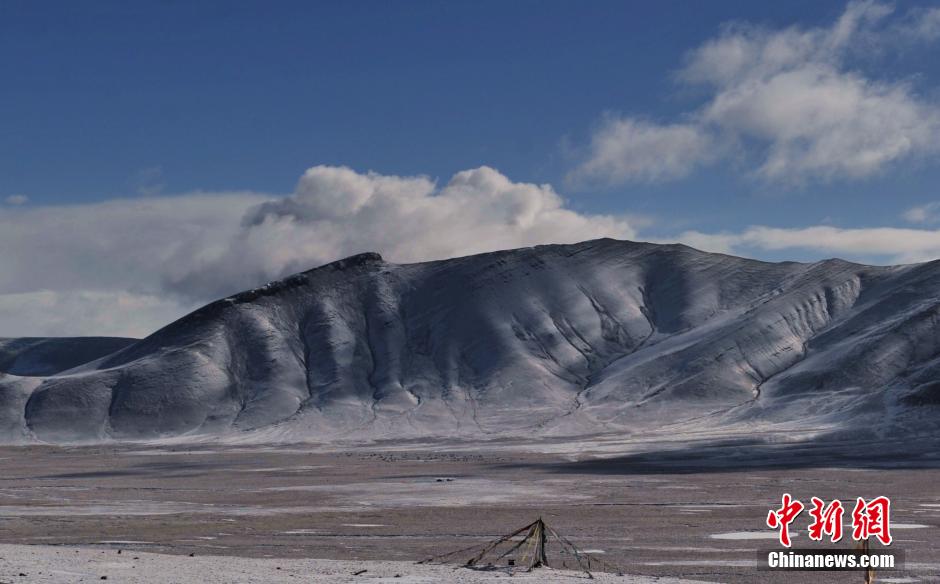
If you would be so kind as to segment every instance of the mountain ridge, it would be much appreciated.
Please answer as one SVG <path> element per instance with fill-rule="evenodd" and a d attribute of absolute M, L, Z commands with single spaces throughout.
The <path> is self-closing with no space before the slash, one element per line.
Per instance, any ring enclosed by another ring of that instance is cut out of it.
<path fill-rule="evenodd" d="M 174 436 L 307 440 L 583 436 L 606 432 L 628 435 L 671 427 L 682 431 L 820 433 L 849 436 L 875 431 L 889 434 L 934 430 L 928 412 L 940 391 L 933 389 L 940 370 L 940 344 L 935 340 L 940 312 L 940 263 L 877 267 L 834 259 L 811 263 L 760 261 L 702 252 L 686 246 L 599 239 L 570 245 L 546 245 L 415 264 L 389 264 L 377 253 L 357 254 L 209 304 L 140 340 L 61 375 L 0 377 L 0 437 L 7 441 L 135 440 Z"/>

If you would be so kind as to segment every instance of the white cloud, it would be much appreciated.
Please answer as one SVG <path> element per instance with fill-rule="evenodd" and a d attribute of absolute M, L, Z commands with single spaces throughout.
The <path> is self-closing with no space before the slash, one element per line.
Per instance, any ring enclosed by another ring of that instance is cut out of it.
<path fill-rule="evenodd" d="M 0 294 L 0 336 L 12 337 L 31 336 L 124 336 L 140 338 L 171 322 L 186 312 L 196 308 L 196 304 L 188 305 L 176 299 L 119 291 L 114 292 L 91 290 L 61 291 L 40 290 L 40 291 L 11 294 Z"/>
<path fill-rule="evenodd" d="M 205 194 L 196 193 L 185 196 L 123 199 L 94 204 L 0 208 L 0 316 L 0 336 L 39 335 L 143 335 L 184 314 L 202 299 L 171 293 L 165 283 L 182 261 L 190 266 L 222 252 L 239 230 L 239 221 L 247 211 L 270 197 L 249 193 Z"/>
<path fill-rule="evenodd" d="M 232 239 L 226 252 L 207 264 L 177 275 L 174 282 L 180 289 L 210 294 L 221 292 L 220 285 L 243 287 L 296 272 L 328 261 L 364 251 L 378 251 L 391 261 L 404 262 L 422 261 L 546 243 L 565 243 L 605 236 L 627 238 L 636 236 L 631 223 L 625 218 L 606 215 L 583 215 L 566 208 L 552 186 L 513 182 L 497 171 L 486 166 L 457 173 L 441 189 L 427 177 L 386 176 L 375 173 L 361 174 L 344 167 L 317 166 L 306 171 L 292 196 L 265 203 L 245 215 L 242 230 Z"/>
<path fill-rule="evenodd" d="M 848 229 L 829 226 L 813 226 L 797 228 L 776 228 L 764 226 L 752 226 L 738 233 L 727 232 L 711 234 L 694 231 L 685 232 L 673 239 L 707 251 L 745 255 L 754 250 L 770 251 L 797 250 L 811 251 L 815 254 L 829 254 L 841 257 L 858 258 L 882 257 L 888 263 L 912 263 L 940 258 L 940 230 L 909 229 L 885 227 Z"/>
<path fill-rule="evenodd" d="M 7 294 L 48 290 L 56 292 L 82 290 L 127 290 L 137 293 L 154 293 L 161 289 L 161 280 L 170 276 L 179 264 L 196 264 L 222 253 L 240 230 L 239 222 L 247 211 L 271 197 L 250 193 L 204 194 L 195 193 L 183 196 L 125 199 L 117 199 L 101 203 L 0 209 L 0 294 Z"/>
<path fill-rule="evenodd" d="M 0 328 L 0 336 L 43 335 L 144 335 L 208 301 L 358 252 L 377 251 L 393 262 L 414 262 L 545 243 L 575 242 L 594 238 L 647 239 L 636 230 L 648 226 L 643 218 L 580 214 L 568 208 L 551 186 L 515 182 L 486 166 L 457 173 L 442 186 L 423 176 L 405 177 L 356 172 L 344 167 L 316 166 L 302 175 L 293 194 L 280 197 L 247 192 L 140 197 L 83 205 L 0 208 Z M 705 250 L 756 256 L 771 251 L 795 250 L 867 260 L 878 257 L 891 264 L 940 258 L 940 230 L 887 228 L 853 229 L 819 226 L 785 229 L 754 225 L 740 232 L 712 233 L 689 231 L 672 238 Z M 908 218 L 929 220 L 938 207 L 932 203 Z"/>
<path fill-rule="evenodd" d="M 912 9 L 903 22 L 899 23 L 896 30 L 897 35 L 908 42 L 916 41 L 923 42 L 931 42 L 940 39 L 940 7 L 932 7 L 930 8 L 918 8 Z"/>
<path fill-rule="evenodd" d="M 909 82 L 870 77 L 848 66 L 849 57 L 861 52 L 896 47 L 901 38 L 928 41 L 940 37 L 940 12 L 926 11 L 916 21 L 911 14 L 892 19 L 892 8 L 875 1 L 850 2 L 841 17 L 829 27 L 804 29 L 796 26 L 776 31 L 746 24 L 729 25 L 716 37 L 690 52 L 676 78 L 683 84 L 707 88 L 707 100 L 678 124 L 644 125 L 642 133 L 621 130 L 625 118 L 609 118 L 596 130 L 584 161 L 569 176 L 574 181 L 586 178 L 614 183 L 680 178 L 698 166 L 735 152 L 746 152 L 755 175 L 768 180 L 795 182 L 807 180 L 856 179 L 879 173 L 899 161 L 940 152 L 940 106 L 920 96 Z M 690 140 L 656 140 L 652 149 L 644 136 L 668 136 L 680 127 L 684 136 L 703 137 L 694 149 L 689 147 Z"/>
<path fill-rule="evenodd" d="M 713 139 L 700 126 L 693 124 L 660 125 L 637 119 L 609 116 L 592 136 L 589 154 L 586 161 L 569 176 L 569 180 L 579 183 L 603 183 L 614 184 L 632 181 L 654 181 L 680 178 L 688 174 L 698 166 L 710 162 L 715 156 Z"/>
<path fill-rule="evenodd" d="M 903 213 L 903 218 L 909 222 L 914 223 L 933 223 L 940 222 L 940 202 L 931 202 L 926 204 L 910 208 Z"/>
<path fill-rule="evenodd" d="M 19 194 L 7 196 L 4 200 L 5 203 L 11 205 L 23 205 L 29 202 L 29 197 L 25 195 Z"/>
<path fill-rule="evenodd" d="M 762 161 L 757 170 L 758 175 L 769 179 L 824 178 L 862 178 L 878 172 L 892 162 L 917 153 L 925 153 L 938 148 L 936 132 L 940 129 L 940 116 L 934 107 L 916 101 L 905 86 L 875 83 L 849 73 L 841 73 L 825 66 L 807 65 L 763 80 L 746 83 L 718 95 L 703 113 L 703 119 L 735 135 L 755 140 L 765 145 Z"/>
<path fill-rule="evenodd" d="M 514 182 L 490 167 L 482 167 L 457 173 L 442 188 L 426 177 L 403 177 L 355 172 L 347 168 L 319 166 L 306 171 L 293 194 L 284 198 L 252 193 L 191 194 L 178 196 L 123 199 L 94 204 L 0 209 L 0 323 L 0 336 L 31 334 L 143 334 L 204 302 L 359 252 L 378 251 L 391 261 L 412 262 L 546 243 L 573 242 L 600 237 L 635 238 L 635 230 L 628 218 L 574 213 L 550 186 Z"/>

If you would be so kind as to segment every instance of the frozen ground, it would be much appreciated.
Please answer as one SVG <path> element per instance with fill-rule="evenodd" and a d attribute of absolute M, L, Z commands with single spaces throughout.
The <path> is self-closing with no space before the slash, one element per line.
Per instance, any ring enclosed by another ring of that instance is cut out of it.
<path fill-rule="evenodd" d="M 635 575 L 723 583 L 861 582 L 858 573 L 773 574 L 756 570 L 755 550 L 774 546 L 763 521 L 784 491 L 806 501 L 811 497 L 851 499 L 886 494 L 893 498 L 896 546 L 907 553 L 907 570 L 880 574 L 883 582 L 936 582 L 940 577 L 940 513 L 939 470 L 928 468 L 867 468 L 856 461 L 809 454 L 782 457 L 761 449 L 746 469 L 728 462 L 741 445 L 728 446 L 723 467 L 719 448 L 704 455 L 655 453 L 602 460 L 575 460 L 570 453 L 527 453 L 508 448 L 471 452 L 450 447 L 316 452 L 304 445 L 238 447 L 206 444 L 191 446 L 0 447 L 0 544 L 35 544 L 0 548 L 0 582 L 89 582 L 104 576 L 116 582 L 214 582 L 348 581 L 355 582 L 401 573 L 416 582 L 483 581 L 501 574 L 415 568 L 413 561 L 490 540 L 540 516 L 579 546 Z M 177 571 L 180 577 L 148 577 L 144 567 L 135 575 L 126 573 L 128 564 Z M 361 569 L 370 570 L 357 578 L 350 574 Z M 794 540 L 806 544 L 805 532 Z"/>
<path fill-rule="evenodd" d="M 391 561 L 352 561 L 309 559 L 265 559 L 216 556 L 177 557 L 169 555 L 129 551 L 119 554 L 114 550 L 101 550 L 73 547 L 0 545 L 0 574 L 3 582 L 62 583 L 99 582 L 105 579 L 125 584 L 152 584 L 157 582 L 183 584 L 275 584 L 305 582 L 313 584 L 367 583 L 430 584 L 449 582 L 464 584 L 503 582 L 553 583 L 574 583 L 588 580 L 584 575 L 576 572 L 541 569 L 531 573 L 516 573 L 512 577 L 502 572 L 472 570 L 447 566 L 417 565 L 413 562 Z M 613 582 L 625 584 L 695 584 L 691 580 L 651 577 L 596 574 L 592 581 L 602 583 Z"/>

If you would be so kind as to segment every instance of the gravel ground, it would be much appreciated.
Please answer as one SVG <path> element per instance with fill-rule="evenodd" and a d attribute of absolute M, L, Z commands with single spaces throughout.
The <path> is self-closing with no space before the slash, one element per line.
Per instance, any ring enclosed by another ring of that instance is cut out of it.
<path fill-rule="evenodd" d="M 574 572 L 541 569 L 528 573 L 517 573 L 510 579 L 506 573 L 481 571 L 434 565 L 417 565 L 412 562 L 388 561 L 358 561 L 244 558 L 224 556 L 206 556 L 184 557 L 140 552 L 92 549 L 56 546 L 0 545 L 0 582 L 12 584 L 22 582 L 49 584 L 111 581 L 126 584 L 246 584 L 250 583 L 281 584 L 304 582 L 313 584 L 366 583 L 431 584 L 445 582 L 468 584 L 500 582 L 563 583 L 587 582 L 585 575 Z M 630 584 L 693 584 L 693 581 L 668 578 L 595 574 L 592 582 Z"/>
<path fill-rule="evenodd" d="M 244 562 L 249 574 L 264 574 L 263 581 L 274 581 L 287 565 L 300 566 L 293 575 L 326 574 L 331 560 L 338 560 L 337 579 L 363 568 L 378 574 L 369 562 L 395 566 L 387 576 L 425 573 L 412 562 L 492 540 L 540 517 L 579 547 L 633 575 L 735 584 L 861 583 L 860 572 L 776 573 L 757 571 L 757 550 L 778 546 L 765 524 L 768 510 L 779 505 L 783 491 L 807 503 L 812 495 L 827 500 L 890 495 L 895 546 L 906 553 L 906 569 L 878 574 L 878 584 L 940 582 L 940 470 L 932 468 L 861 468 L 838 459 L 818 460 L 814 466 L 771 465 L 721 469 L 652 464 L 651 459 L 573 460 L 568 455 L 496 451 L 355 448 L 342 452 L 318 452 L 306 444 L 272 447 L 115 445 L 71 447 L 0 447 L 0 544 L 54 545 L 66 567 L 83 563 L 65 560 L 64 549 L 99 555 L 102 568 L 127 562 L 127 555 L 155 554 L 158 561 L 187 575 L 203 566 L 213 574 L 228 574 L 226 582 L 249 582 L 230 570 Z M 73 580 L 40 580 L 28 554 L 43 547 L 29 547 L 6 557 L 0 582 L 45 582 Z M 150 573 L 135 580 L 114 571 L 77 569 L 71 570 L 120 582 L 201 582 L 203 576 L 174 580 Z M 429 581 L 453 581 L 458 576 L 495 578 L 503 575 L 430 568 Z M 799 548 L 810 543 L 805 533 L 809 517 L 800 517 L 794 530 Z"/>

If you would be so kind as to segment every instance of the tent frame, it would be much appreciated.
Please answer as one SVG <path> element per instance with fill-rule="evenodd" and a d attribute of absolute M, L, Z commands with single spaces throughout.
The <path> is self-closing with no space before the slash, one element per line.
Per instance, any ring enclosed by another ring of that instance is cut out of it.
<path fill-rule="evenodd" d="M 550 562 L 546 552 L 546 548 L 550 540 L 554 540 L 560 547 L 562 553 L 572 555 L 579 570 L 589 578 L 593 578 L 591 571 L 595 565 L 622 576 L 622 570 L 614 566 L 580 550 L 569 540 L 550 527 L 540 517 L 530 524 L 485 544 L 472 546 L 422 560 L 418 564 L 435 563 L 460 563 L 462 567 L 477 569 L 514 569 L 528 572 L 540 567 L 553 568 L 559 566 Z M 523 550 L 519 565 L 511 558 L 505 567 L 497 564 L 518 550 Z M 522 535 L 520 540 L 512 543 L 506 551 L 496 554 L 497 547 L 512 541 Z M 465 561 L 458 560 L 470 553 L 474 554 Z"/>

